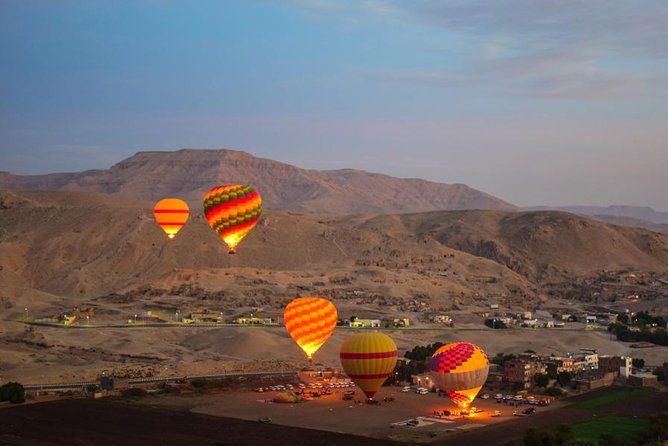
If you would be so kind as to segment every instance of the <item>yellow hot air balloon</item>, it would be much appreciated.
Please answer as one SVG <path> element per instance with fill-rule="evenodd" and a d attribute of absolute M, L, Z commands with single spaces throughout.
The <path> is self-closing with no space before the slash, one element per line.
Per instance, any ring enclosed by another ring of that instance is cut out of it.
<path fill-rule="evenodd" d="M 212 228 L 228 246 L 230 254 L 234 254 L 236 245 L 256 226 L 262 211 L 261 198 L 258 192 L 249 186 L 239 185 L 223 185 L 209 190 L 203 200 L 204 213 L 209 224 Z"/>
<path fill-rule="evenodd" d="M 287 305 L 284 311 L 284 322 L 287 330 L 291 336 L 305 353 L 311 362 L 314 353 L 324 344 L 331 335 L 337 323 L 337 311 L 333 303 L 326 299 L 318 297 L 302 297 L 293 300 Z"/>
<path fill-rule="evenodd" d="M 189 206 L 183 201 L 176 198 L 166 198 L 157 202 L 154 208 L 154 216 L 157 222 L 170 239 L 173 239 L 187 221 L 189 216 Z"/>
<path fill-rule="evenodd" d="M 433 380 L 436 386 L 448 394 L 452 401 L 460 407 L 465 408 L 469 406 L 484 384 L 487 378 L 489 370 L 489 361 L 484 351 L 479 347 L 470 343 L 461 342 L 444 345 L 435 352 L 430 361 L 430 369 Z"/>
<path fill-rule="evenodd" d="M 340 351 L 340 360 L 343 368 L 352 381 L 364 392 L 368 399 L 372 399 L 375 394 L 393 371 L 396 365 L 398 353 L 396 344 L 388 335 L 376 332 L 366 332 L 352 335 L 343 342 Z"/>

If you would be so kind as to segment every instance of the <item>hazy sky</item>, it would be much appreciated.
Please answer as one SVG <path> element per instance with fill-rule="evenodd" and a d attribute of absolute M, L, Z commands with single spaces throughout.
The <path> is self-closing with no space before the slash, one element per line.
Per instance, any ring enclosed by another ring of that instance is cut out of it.
<path fill-rule="evenodd" d="M 648 205 L 668 211 L 668 1 L 414 0 L 171 1 L 167 0 L 0 0 L 0 169 L 20 174 L 105 168 L 142 149 L 233 148 L 303 167 L 326 169 L 351 167 L 405 177 L 418 177 L 449 183 L 462 182 L 520 205 L 611 204 Z"/>

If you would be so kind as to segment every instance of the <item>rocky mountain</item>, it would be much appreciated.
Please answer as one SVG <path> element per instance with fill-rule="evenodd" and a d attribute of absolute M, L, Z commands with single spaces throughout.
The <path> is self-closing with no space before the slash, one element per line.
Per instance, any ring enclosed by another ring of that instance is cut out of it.
<path fill-rule="evenodd" d="M 261 193 L 265 209 L 324 214 L 382 213 L 415 212 L 438 210 L 478 209 L 515 210 L 515 206 L 490 195 L 461 184 L 445 184 L 416 179 L 404 179 L 351 169 L 328 171 L 309 170 L 233 150 L 195 150 L 185 149 L 172 152 L 141 152 L 104 170 L 29 176 L 13 175 L 7 172 L 0 172 L 0 189 L 19 190 L 63 190 L 97 192 L 153 201 L 170 196 L 180 197 L 199 207 L 203 195 L 213 186 L 230 183 L 249 184 Z"/>

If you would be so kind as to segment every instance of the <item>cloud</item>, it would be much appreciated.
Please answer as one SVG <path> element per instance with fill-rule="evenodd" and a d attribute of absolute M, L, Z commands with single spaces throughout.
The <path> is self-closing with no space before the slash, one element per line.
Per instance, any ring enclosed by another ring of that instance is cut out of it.
<path fill-rule="evenodd" d="M 520 97 L 575 99 L 600 99 L 644 97 L 665 92 L 668 84 L 668 3 L 664 0 L 647 0 L 639 3 L 622 0 L 591 0 L 580 2 L 563 2 L 540 0 L 374 0 L 359 2 L 320 0 L 314 4 L 304 0 L 297 3 L 313 5 L 328 4 L 330 17 L 366 16 L 368 20 L 393 18 L 385 21 L 389 26 L 408 23 L 414 26 L 427 27 L 464 37 L 463 62 L 454 68 L 438 69 L 419 67 L 378 71 L 377 76 L 386 80 L 413 82 L 435 87 L 458 87 L 470 85 L 501 94 Z M 443 60 L 451 56 L 443 53 Z"/>

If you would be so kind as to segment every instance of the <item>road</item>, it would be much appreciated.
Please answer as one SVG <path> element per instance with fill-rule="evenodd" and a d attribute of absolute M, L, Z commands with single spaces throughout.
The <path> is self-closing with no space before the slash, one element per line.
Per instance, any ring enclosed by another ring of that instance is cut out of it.
<path fill-rule="evenodd" d="M 132 379 L 128 381 L 129 385 L 157 384 L 164 383 L 175 383 L 184 379 L 191 380 L 197 379 L 212 380 L 230 378 L 268 376 L 293 376 L 297 375 L 298 371 L 281 371 L 277 372 L 253 372 L 233 373 L 209 375 L 202 375 L 182 377 L 156 378 Z M 23 386 L 26 391 L 33 391 L 76 390 L 83 389 L 90 385 L 99 385 L 99 381 L 93 381 L 89 382 L 70 383 L 56 384 L 32 384 Z"/>

